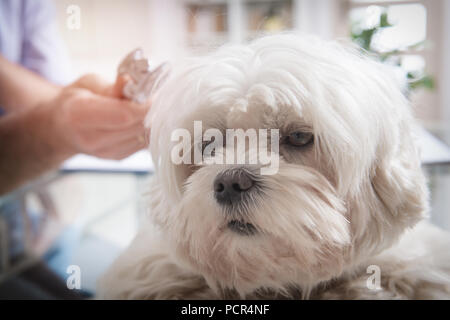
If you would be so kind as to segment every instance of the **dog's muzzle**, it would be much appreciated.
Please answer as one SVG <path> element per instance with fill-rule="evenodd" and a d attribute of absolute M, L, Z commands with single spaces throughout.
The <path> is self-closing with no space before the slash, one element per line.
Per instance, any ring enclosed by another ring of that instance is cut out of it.
<path fill-rule="evenodd" d="M 249 172 L 242 168 L 233 168 L 220 173 L 217 175 L 214 181 L 214 195 L 218 203 L 222 205 L 233 205 L 245 200 L 244 199 L 245 195 L 252 189 L 255 183 L 252 176 Z"/>
<path fill-rule="evenodd" d="M 235 168 L 224 171 L 218 174 L 215 179 L 213 185 L 215 198 L 218 203 L 226 208 L 235 215 L 239 211 L 238 208 L 245 204 L 246 198 L 255 186 L 255 180 L 253 174 L 243 168 Z M 256 229 L 252 224 L 245 221 L 241 218 L 235 219 L 228 222 L 228 228 L 235 233 L 242 235 L 252 235 L 256 233 Z"/>

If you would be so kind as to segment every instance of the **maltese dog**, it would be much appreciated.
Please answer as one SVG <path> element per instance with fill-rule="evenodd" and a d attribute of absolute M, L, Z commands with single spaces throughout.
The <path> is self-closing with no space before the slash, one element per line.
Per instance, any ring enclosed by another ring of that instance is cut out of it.
<path fill-rule="evenodd" d="M 414 135 L 416 125 L 408 102 L 389 68 L 374 61 L 352 46 L 289 34 L 261 37 L 247 45 L 227 45 L 206 56 L 188 59 L 173 68 L 154 94 L 152 108 L 146 120 L 151 130 L 150 147 L 156 169 L 149 195 L 149 213 L 130 247 L 122 253 L 99 282 L 99 297 L 104 298 L 127 299 L 389 299 L 419 299 L 450 298 L 450 236 L 425 221 L 428 211 L 428 192 Z"/>

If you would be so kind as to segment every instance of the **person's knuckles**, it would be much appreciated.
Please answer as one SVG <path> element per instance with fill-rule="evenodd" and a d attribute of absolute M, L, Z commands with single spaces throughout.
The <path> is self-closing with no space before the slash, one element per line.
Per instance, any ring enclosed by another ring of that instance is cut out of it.
<path fill-rule="evenodd" d="M 105 94 L 107 91 L 112 85 L 107 81 L 100 76 L 96 74 L 90 73 L 92 74 L 86 74 L 81 77 L 70 86 L 73 88 L 83 88 L 99 94 Z"/>
<path fill-rule="evenodd" d="M 101 85 L 109 83 L 102 77 L 97 74 L 93 73 L 88 73 L 80 78 L 80 80 L 82 83 L 89 84 L 99 84 Z"/>
<path fill-rule="evenodd" d="M 79 99 L 87 98 L 93 94 L 88 90 L 84 88 L 76 87 L 68 87 L 63 89 L 61 94 L 59 98 L 65 101 L 69 101 Z"/>

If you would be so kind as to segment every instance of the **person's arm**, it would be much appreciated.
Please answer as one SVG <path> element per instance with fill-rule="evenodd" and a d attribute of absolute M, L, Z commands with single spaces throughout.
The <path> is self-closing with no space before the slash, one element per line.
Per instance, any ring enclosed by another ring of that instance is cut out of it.
<path fill-rule="evenodd" d="M 73 153 L 69 148 L 65 148 L 59 141 L 59 133 L 55 132 L 53 120 L 49 115 L 50 111 L 48 106 L 39 107 L 21 110 L 0 118 L 0 195 L 12 190 L 28 180 L 36 177 L 48 170 L 54 168 Z"/>
<path fill-rule="evenodd" d="M 27 181 L 37 177 L 47 171 L 57 168 L 62 161 L 77 153 L 84 153 L 111 159 L 121 159 L 141 149 L 145 146 L 143 125 L 142 120 L 145 114 L 144 108 L 122 100 L 97 95 L 87 90 L 70 88 L 64 90 L 57 98 L 33 108 L 23 110 L 0 118 L 0 195 L 10 191 Z"/>
<path fill-rule="evenodd" d="M 143 120 L 148 106 L 141 106 L 128 101 L 112 97 L 120 95 L 122 83 L 115 86 L 107 85 L 94 76 L 85 76 L 69 87 L 59 89 L 28 71 L 20 68 L 20 82 L 17 74 L 8 74 L 7 69 L 11 72 L 17 68 L 9 66 L 9 62 L 2 61 L 6 69 L 0 68 L 0 103 L 13 103 L 22 104 L 23 108 L 19 107 L 17 112 L 11 112 L 0 118 L 0 194 L 6 193 L 49 170 L 55 168 L 64 160 L 77 153 L 83 153 L 109 159 L 122 159 L 145 147 Z M 11 89 L 5 91 L 4 86 Z"/>
<path fill-rule="evenodd" d="M 61 87 L 52 84 L 36 74 L 20 66 L 10 62 L 0 55 L 0 107 L 9 112 L 31 107 L 35 106 L 40 103 L 54 99 L 61 92 Z"/>

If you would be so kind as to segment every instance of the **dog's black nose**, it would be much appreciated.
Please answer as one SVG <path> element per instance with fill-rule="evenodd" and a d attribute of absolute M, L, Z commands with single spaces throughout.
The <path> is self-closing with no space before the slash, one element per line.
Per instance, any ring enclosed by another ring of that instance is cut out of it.
<path fill-rule="evenodd" d="M 250 173 L 243 169 L 236 168 L 225 171 L 217 175 L 214 181 L 214 191 L 215 197 L 218 202 L 222 204 L 230 204 L 242 200 L 243 194 L 251 189 L 254 185 L 254 181 Z"/>

